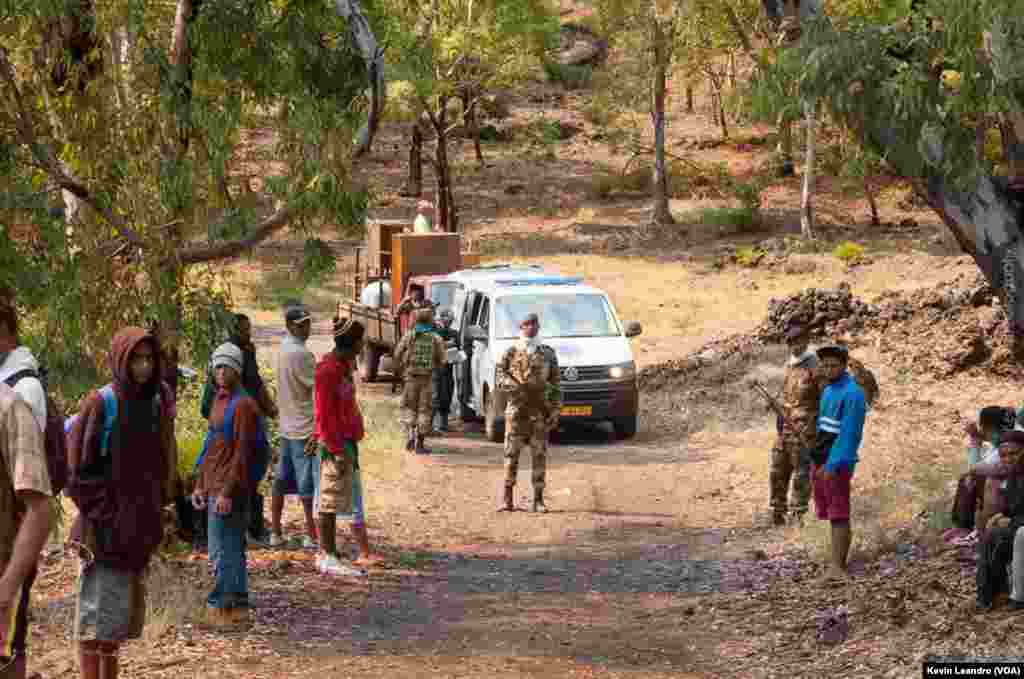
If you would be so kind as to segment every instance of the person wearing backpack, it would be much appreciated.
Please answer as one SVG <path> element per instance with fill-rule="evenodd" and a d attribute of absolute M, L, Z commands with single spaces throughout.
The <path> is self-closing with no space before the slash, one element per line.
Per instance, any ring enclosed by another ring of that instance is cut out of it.
<path fill-rule="evenodd" d="M 20 345 L 18 335 L 18 317 L 13 304 L 5 302 L 0 304 L 0 379 L 10 387 L 30 406 L 41 432 L 45 431 L 47 416 L 47 402 L 45 390 L 39 373 L 40 365 L 28 347 Z"/>
<path fill-rule="evenodd" d="M 244 363 L 242 350 L 234 344 L 224 343 L 214 351 L 211 364 L 219 388 L 209 417 L 210 427 L 198 465 L 198 475 L 192 499 L 196 509 L 207 508 L 209 552 L 215 571 L 215 585 L 206 602 L 216 623 L 240 623 L 247 618 L 249 605 L 246 563 L 246 532 L 248 524 L 248 501 L 252 480 L 267 469 L 261 460 L 261 449 L 267 445 L 262 430 L 261 411 L 257 402 L 242 389 L 240 381 Z"/>
<path fill-rule="evenodd" d="M 0 676 L 24 679 L 26 675 L 26 645 L 28 634 L 29 595 L 35 577 L 37 561 L 50 531 L 51 517 L 49 502 L 51 486 L 44 453 L 42 436 L 31 408 L 15 391 L 4 384 L 0 384 L 0 644 Z"/>
<path fill-rule="evenodd" d="M 83 679 L 112 679 L 118 675 L 118 653 L 122 642 L 140 637 L 146 620 L 145 571 L 163 539 L 162 507 L 173 500 L 172 472 L 176 467 L 174 456 L 173 395 L 161 378 L 161 353 L 158 340 L 143 328 L 131 326 L 120 330 L 113 338 L 108 362 L 114 381 L 87 396 L 68 433 L 69 478 L 66 493 L 79 509 L 69 540 L 78 546 L 82 564 L 78 581 L 74 636 L 78 644 Z"/>
<path fill-rule="evenodd" d="M 423 441 L 432 428 L 433 373 L 445 364 L 445 349 L 443 341 L 435 332 L 432 307 L 423 307 L 416 310 L 415 325 L 402 338 L 394 351 L 394 362 L 401 367 L 404 380 L 400 420 L 407 433 L 406 450 L 418 454 L 430 454 Z"/>

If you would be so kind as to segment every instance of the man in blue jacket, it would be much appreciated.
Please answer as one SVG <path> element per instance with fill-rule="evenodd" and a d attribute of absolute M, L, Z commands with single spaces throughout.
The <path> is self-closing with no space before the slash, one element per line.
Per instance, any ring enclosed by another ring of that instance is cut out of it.
<path fill-rule="evenodd" d="M 861 443 L 866 410 L 864 393 L 847 371 L 848 354 L 844 345 L 831 345 L 820 348 L 817 352 L 820 367 L 827 382 L 821 397 L 817 422 L 817 439 L 812 461 L 813 491 L 818 519 L 831 522 L 831 562 L 829 577 L 845 577 L 851 539 L 850 516 L 850 491 L 851 481 L 858 458 L 858 449 Z"/>

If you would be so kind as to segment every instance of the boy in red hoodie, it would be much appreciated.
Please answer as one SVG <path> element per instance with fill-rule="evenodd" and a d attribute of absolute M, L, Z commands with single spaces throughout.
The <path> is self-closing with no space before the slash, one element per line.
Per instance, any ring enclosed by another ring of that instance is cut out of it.
<path fill-rule="evenodd" d="M 355 320 L 335 318 L 334 323 L 335 349 L 323 357 L 316 367 L 314 401 L 315 435 L 321 460 L 321 475 L 316 501 L 319 514 L 321 550 L 316 566 L 320 572 L 333 575 L 364 576 L 366 571 L 342 563 L 336 545 L 336 517 L 341 516 L 352 521 L 352 532 L 359 549 L 358 566 L 379 562 L 380 557 L 370 552 L 363 508 L 362 488 L 357 444 L 364 436 L 363 420 L 356 397 L 353 373 L 355 357 L 361 352 L 365 327 Z"/>
<path fill-rule="evenodd" d="M 122 642 L 141 636 L 146 613 L 144 571 L 163 538 L 161 507 L 172 499 L 170 472 L 174 467 L 173 395 L 161 379 L 161 352 L 157 339 L 140 327 L 127 327 L 114 336 L 109 362 L 113 375 L 113 384 L 89 395 L 68 434 L 69 480 L 65 491 L 80 510 L 71 532 L 71 540 L 81 546 L 82 564 L 78 584 L 75 636 L 78 643 L 83 679 L 114 679 L 118 673 L 118 652 Z"/>

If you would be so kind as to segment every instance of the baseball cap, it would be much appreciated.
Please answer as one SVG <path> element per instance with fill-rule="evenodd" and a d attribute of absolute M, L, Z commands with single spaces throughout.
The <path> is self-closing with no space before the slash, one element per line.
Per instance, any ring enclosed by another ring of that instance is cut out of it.
<path fill-rule="evenodd" d="M 844 361 L 846 361 L 848 357 L 848 351 L 846 347 L 838 344 L 831 344 L 819 348 L 816 353 L 819 358 L 824 358 L 828 356 L 837 357 Z"/>
<path fill-rule="evenodd" d="M 539 316 L 535 313 L 531 312 L 525 316 L 521 322 L 521 324 L 534 323 L 539 323 Z"/>
<path fill-rule="evenodd" d="M 284 317 L 286 322 L 295 323 L 300 323 L 311 318 L 311 316 L 307 308 L 304 305 L 298 304 L 286 307 Z"/>

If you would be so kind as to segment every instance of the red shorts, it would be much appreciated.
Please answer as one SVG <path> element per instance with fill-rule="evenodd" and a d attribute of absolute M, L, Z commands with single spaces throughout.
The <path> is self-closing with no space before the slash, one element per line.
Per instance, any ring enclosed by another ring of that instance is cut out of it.
<path fill-rule="evenodd" d="M 818 520 L 841 521 L 849 520 L 850 514 L 850 491 L 853 472 L 846 466 L 841 466 L 830 481 L 819 477 L 818 472 L 820 466 L 812 464 L 811 474 L 813 481 L 813 492 Z"/>

